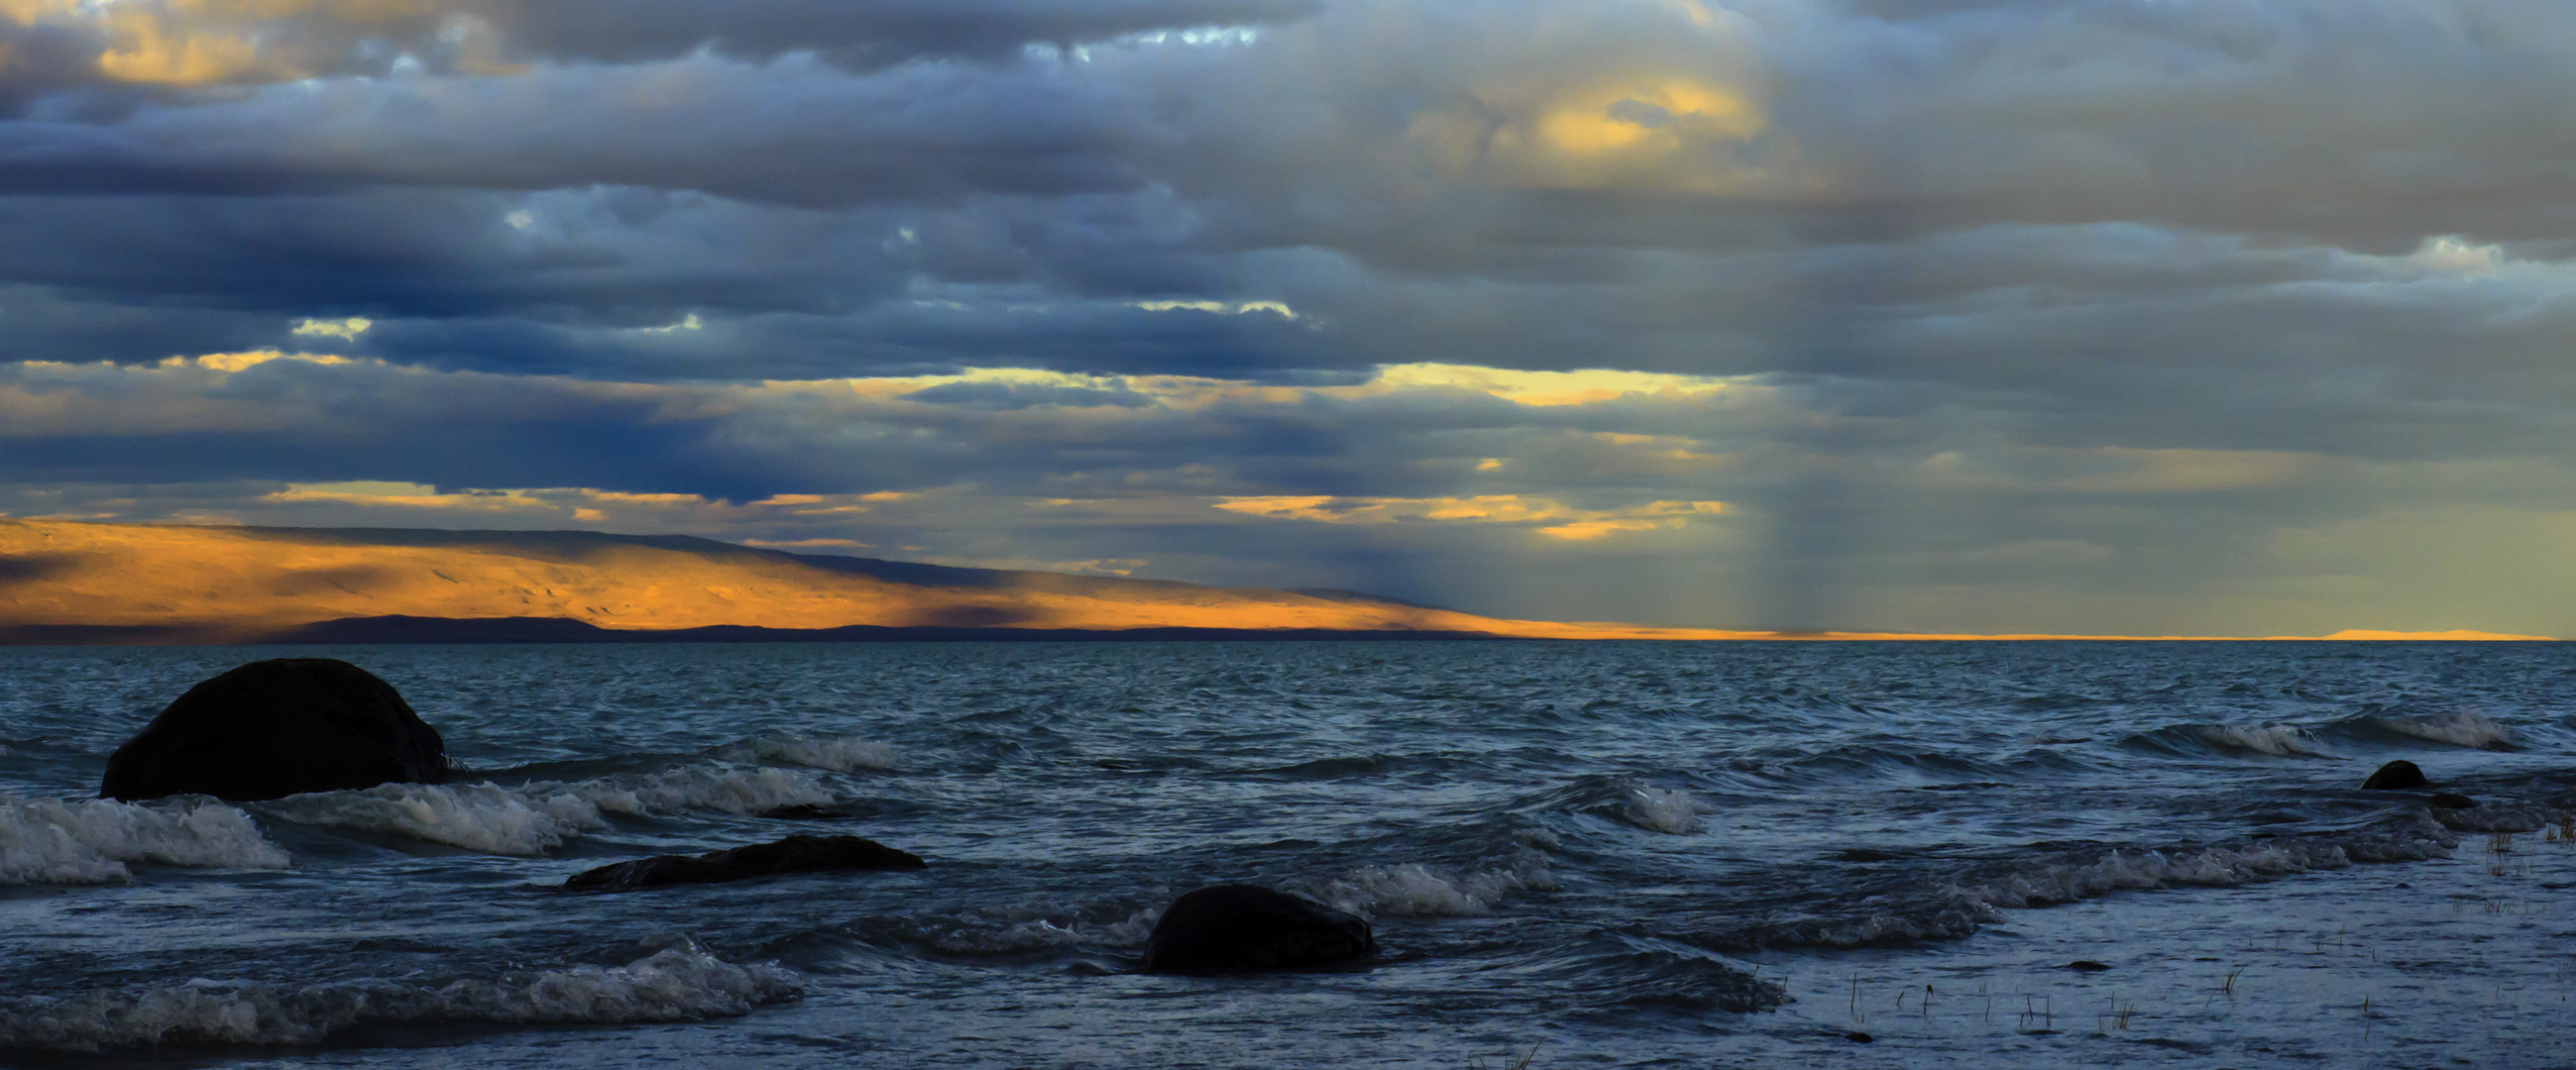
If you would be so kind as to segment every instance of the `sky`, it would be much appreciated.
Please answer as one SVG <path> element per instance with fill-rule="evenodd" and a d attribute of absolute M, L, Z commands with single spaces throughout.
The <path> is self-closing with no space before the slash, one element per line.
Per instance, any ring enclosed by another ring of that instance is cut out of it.
<path fill-rule="evenodd" d="M 2240 635 L 2387 629 L 2576 634 L 2576 23 L 2560 0 L 0 0 L 0 514 L 21 518 L 684 533 L 797 551 L 1251 585 L 1354 588 L 1499 616 L 1736 628 Z"/>

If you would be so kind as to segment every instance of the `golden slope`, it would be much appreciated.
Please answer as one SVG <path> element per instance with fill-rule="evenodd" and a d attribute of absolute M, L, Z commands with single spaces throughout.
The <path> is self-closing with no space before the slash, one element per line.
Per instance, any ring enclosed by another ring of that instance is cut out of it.
<path fill-rule="evenodd" d="M 464 619 L 521 617 L 568 618 L 605 628 L 657 630 L 732 624 L 804 630 L 859 625 L 1116 630 L 1167 627 L 1246 629 L 1427 630 L 1592 638 L 1711 638 L 1735 633 L 1503 620 L 1363 599 L 1022 572 L 955 572 L 982 585 L 896 582 L 828 567 L 835 562 L 700 540 L 625 538 L 584 533 L 348 531 L 0 520 L 0 626 L 54 625 L 174 628 L 216 638 L 257 636 L 319 621 L 393 615 Z"/>
<path fill-rule="evenodd" d="M 1527 638 L 1917 640 L 2137 638 L 2117 636 L 1999 635 L 1831 632 L 1794 634 L 1498 619 L 1369 599 L 1044 573 L 934 568 L 785 554 L 699 539 L 629 537 L 580 532 L 465 532 L 126 525 L 0 519 L 0 629 L 48 626 L 151 628 L 198 641 L 246 640 L 322 621 L 397 615 L 448 619 L 565 618 L 611 629 L 664 630 L 726 625 L 815 630 L 854 625 L 1109 630 L 1172 628 L 1475 632 Z M 2467 632 L 2418 633 L 2345 631 L 2326 640 L 2520 640 L 2546 637 Z"/>

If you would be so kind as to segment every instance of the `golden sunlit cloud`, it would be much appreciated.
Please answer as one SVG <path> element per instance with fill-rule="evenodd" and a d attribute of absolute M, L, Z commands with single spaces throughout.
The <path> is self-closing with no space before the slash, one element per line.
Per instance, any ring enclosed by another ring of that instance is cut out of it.
<path fill-rule="evenodd" d="M 1375 380 L 1363 388 L 1341 388 L 1344 394 L 1366 391 L 1378 393 L 1410 389 L 1448 389 L 1474 391 L 1528 406 L 1549 407 L 1613 401 L 1632 396 L 1677 399 L 1701 397 L 1746 386 L 1742 381 L 1722 377 L 1596 369 L 1569 371 L 1527 371 L 1452 364 L 1416 363 L 1381 366 Z"/>
<path fill-rule="evenodd" d="M 1721 514 L 1725 506 L 1718 501 L 1659 501 L 1623 509 L 1581 510 L 1550 499 L 1510 494 L 1467 497 L 1407 498 L 1308 496 L 1223 497 L 1214 507 L 1251 516 L 1336 524 L 1388 524 L 1410 522 L 1490 523 L 1535 527 L 1539 534 L 1562 541 L 1586 541 L 1614 534 L 1683 527 L 1692 517 Z"/>
<path fill-rule="evenodd" d="M 229 373 L 241 371 L 274 361 L 289 360 L 320 365 L 338 365 L 350 363 L 346 358 L 328 354 L 286 353 L 274 349 L 233 353 L 207 354 L 193 358 L 171 357 L 160 362 L 159 367 L 167 369 L 181 369 L 193 367 Z"/>

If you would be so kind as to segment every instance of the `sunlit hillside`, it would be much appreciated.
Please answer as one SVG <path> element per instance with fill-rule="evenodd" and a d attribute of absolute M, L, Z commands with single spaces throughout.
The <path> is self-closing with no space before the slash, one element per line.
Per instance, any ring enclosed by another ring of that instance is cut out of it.
<path fill-rule="evenodd" d="M 479 532 L 288 529 L 0 520 L 0 628 L 156 628 L 175 638 L 240 641 L 325 621 L 392 616 L 462 619 L 561 618 L 618 630 L 668 630 L 727 625 L 819 630 L 853 625 L 1104 630 L 1171 628 L 1478 632 L 1529 637 L 1710 638 L 1728 633 L 1623 626 L 1501 620 L 1350 594 L 1218 588 L 1180 583 L 930 566 L 766 551 L 694 538 L 617 536 L 583 532 Z"/>

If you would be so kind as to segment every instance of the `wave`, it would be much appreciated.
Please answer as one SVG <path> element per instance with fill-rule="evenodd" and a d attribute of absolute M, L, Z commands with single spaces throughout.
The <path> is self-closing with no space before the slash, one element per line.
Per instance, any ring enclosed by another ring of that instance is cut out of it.
<path fill-rule="evenodd" d="M 2321 758 L 2335 756 L 2304 729 L 2285 725 L 2242 726 L 2219 724 L 2177 724 L 2133 735 L 2121 740 L 2121 746 L 2187 756 L 2231 756 L 2254 754 L 2275 757 Z"/>
<path fill-rule="evenodd" d="M 1529 853 L 1501 868 L 1465 871 L 1416 863 L 1357 869 L 1338 877 L 1300 888 L 1328 905 L 1367 918 L 1382 916 L 1477 916 L 1490 914 L 1506 896 L 1520 890 L 1552 890 L 1559 885 L 1538 854 Z"/>
<path fill-rule="evenodd" d="M 876 918 L 856 923 L 847 931 L 860 938 L 902 944 L 942 955 L 957 957 L 1003 957 L 1068 951 L 1086 947 L 1141 951 L 1167 904 L 1160 903 L 1139 910 L 1119 905 L 1068 910 L 1038 907 L 989 911 L 972 911 L 954 915 Z"/>
<path fill-rule="evenodd" d="M 2505 749 L 2511 745 L 2514 736 L 2511 730 L 2475 712 L 2461 711 L 2453 713 L 2425 716 L 2398 716 L 2376 715 L 2365 718 L 2369 725 L 2403 736 L 2473 749 L 2490 750 Z"/>
<path fill-rule="evenodd" d="M 1965 903 L 1996 908 L 2030 908 L 2093 898 L 2118 890 L 2140 890 L 2182 886 L 2234 886 L 2263 882 L 2301 873 L 2347 868 L 2359 862 L 2419 861 L 2448 855 L 2456 841 L 2427 826 L 2408 831 L 2331 837 L 2281 837 L 2242 845 L 2131 851 L 2112 850 L 2094 859 L 2061 859 L 1974 878 L 1951 886 L 1948 893 Z"/>
<path fill-rule="evenodd" d="M 1837 914 L 1775 922 L 1725 934 L 1714 940 L 1718 946 L 1744 948 L 1815 947 L 1850 948 L 1965 938 L 2000 918 L 2002 910 L 2039 908 L 2098 897 L 2117 891 L 2161 889 L 2180 886 L 2225 887 L 2266 882 L 2304 873 L 2347 868 L 2356 864 L 2413 861 L 2447 857 L 2459 839 L 2442 825 L 2420 815 L 2412 821 L 2370 832 L 2263 839 L 2244 844 L 2145 849 L 2093 848 L 2060 852 L 2039 858 L 1987 864 L 1942 877 L 1916 873 L 1895 875 L 1880 894 L 1866 895 Z"/>
<path fill-rule="evenodd" d="M 285 869 L 291 865 L 290 855 L 265 838 L 246 812 L 218 803 L 145 805 L 105 800 L 22 799 L 0 796 L 0 885 L 100 883 L 132 879 L 127 863 L 146 862 L 177 866 L 242 869 Z"/>
<path fill-rule="evenodd" d="M 1677 835 L 1687 835 L 1699 831 L 1700 824 L 1694 799 L 1688 791 L 1679 789 L 1659 789 L 1642 785 L 1633 785 L 1626 789 L 1624 816 L 1632 823 L 1647 830 Z"/>
<path fill-rule="evenodd" d="M 658 773 L 621 775 L 567 783 L 541 781 L 510 789 L 489 782 L 469 785 L 388 784 L 362 790 L 316 793 L 256 804 L 263 813 L 298 824 L 335 826 L 398 834 L 486 853 L 525 856 L 542 855 L 583 832 L 606 828 L 603 812 L 637 816 L 707 810 L 746 815 L 788 805 L 829 803 L 835 797 L 809 774 L 774 768 L 737 769 L 688 767 Z"/>
<path fill-rule="evenodd" d="M 751 763 L 775 761 L 800 766 L 846 773 L 864 770 L 882 771 L 896 768 L 894 751 L 887 745 L 855 736 L 807 736 L 783 733 L 766 733 L 718 750 L 714 756 L 724 760 Z"/>
<path fill-rule="evenodd" d="M 2539 831 L 2551 825 L 2563 825 L 2576 820 L 2576 812 L 2545 804 L 2490 801 L 2469 809 L 2432 808 L 2432 816 L 2447 830 L 2469 833 L 2523 833 Z"/>
<path fill-rule="evenodd" d="M 617 1023 L 688 1021 L 744 1015 L 756 1006 L 801 997 L 802 979 L 792 971 L 767 963 L 734 964 L 692 946 L 665 950 L 620 967 L 585 965 L 498 980 L 460 980 L 435 987 L 404 981 L 364 980 L 298 986 L 198 979 L 175 985 L 92 991 L 65 999 L 0 1001 L 0 1047 L 88 1052 L 171 1043 L 308 1046 L 352 1026 L 428 1022 L 493 1023 Z"/>

